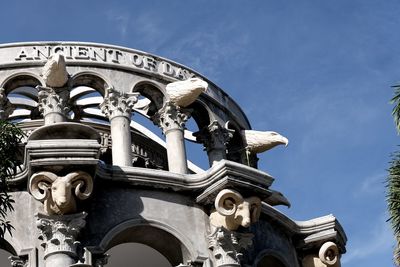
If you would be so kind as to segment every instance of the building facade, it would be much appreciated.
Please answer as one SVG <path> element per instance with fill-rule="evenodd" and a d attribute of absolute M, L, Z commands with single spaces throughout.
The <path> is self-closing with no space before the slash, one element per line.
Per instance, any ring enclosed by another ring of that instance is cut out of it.
<path fill-rule="evenodd" d="M 12 235 L 7 234 L 0 244 L 2 248 L 12 253 L 11 266 L 49 267 L 90 266 L 107 266 L 107 250 L 122 243 L 135 242 L 150 246 L 166 257 L 172 266 L 208 266 L 301 267 L 340 266 L 340 256 L 345 252 L 346 236 L 338 221 L 331 215 L 300 222 L 291 219 L 273 207 L 277 205 L 291 205 L 282 193 L 273 189 L 273 177 L 257 168 L 257 154 L 279 145 L 287 145 L 287 139 L 277 133 L 251 130 L 249 122 L 240 107 L 221 89 L 202 75 L 178 63 L 143 52 L 115 46 L 90 43 L 62 42 L 42 42 L 0 45 L 0 119 L 17 122 L 27 136 L 21 146 L 22 155 L 20 165 L 10 183 L 16 210 L 7 216 L 15 228 Z M 202 170 L 187 159 L 186 142 L 203 143 L 209 162 L 209 169 Z M 185 128 L 185 123 L 192 119 L 198 130 L 192 131 Z M 159 133 L 150 132 L 147 122 L 159 126 Z"/>

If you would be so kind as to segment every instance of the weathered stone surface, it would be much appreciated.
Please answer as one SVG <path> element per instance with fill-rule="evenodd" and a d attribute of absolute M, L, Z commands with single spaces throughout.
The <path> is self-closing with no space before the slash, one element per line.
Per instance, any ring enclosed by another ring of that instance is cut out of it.
<path fill-rule="evenodd" d="M 193 103 L 202 92 L 205 92 L 208 86 L 207 82 L 204 81 L 197 78 L 192 78 L 187 80 L 170 83 L 166 86 L 166 92 L 170 102 L 177 106 L 182 107 L 186 107 Z"/>

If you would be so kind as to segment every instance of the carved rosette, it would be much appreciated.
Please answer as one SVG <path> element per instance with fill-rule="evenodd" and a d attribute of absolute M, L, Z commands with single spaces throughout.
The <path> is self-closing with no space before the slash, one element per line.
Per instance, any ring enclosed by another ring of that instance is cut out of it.
<path fill-rule="evenodd" d="M 59 216 L 50 216 L 42 214 L 37 214 L 37 226 L 39 230 L 39 240 L 41 240 L 41 245 L 44 249 L 44 259 L 51 255 L 61 253 L 66 254 L 74 258 L 77 258 L 77 245 L 80 243 L 77 240 L 77 236 L 79 235 L 80 231 L 86 224 L 85 219 L 87 215 L 85 212 L 76 214 Z"/>
<path fill-rule="evenodd" d="M 228 142 L 232 137 L 233 136 L 233 132 L 221 126 L 217 121 L 213 121 L 212 123 L 195 134 L 197 141 L 201 142 L 204 146 L 206 151 L 217 150 L 225 150 Z"/>
<path fill-rule="evenodd" d="M 43 114 L 44 118 L 47 114 L 56 113 L 63 115 L 62 116 L 66 117 L 70 109 L 67 105 L 69 98 L 69 92 L 68 88 L 56 88 L 56 89 L 48 87 L 37 86 L 38 91 L 38 105 L 39 111 Z"/>
<path fill-rule="evenodd" d="M 213 227 L 213 231 L 208 237 L 209 247 L 213 252 L 214 257 L 216 266 L 241 266 L 240 262 L 242 255 L 243 255 L 241 251 L 247 248 L 252 245 L 252 240 L 254 235 L 250 233 L 240 233 L 228 230 L 223 227 Z"/>
<path fill-rule="evenodd" d="M 175 130 L 179 130 L 183 131 L 185 128 L 185 124 L 191 115 L 191 110 L 182 108 L 177 106 L 170 102 L 167 102 L 163 108 L 155 115 L 153 117 L 153 122 L 157 125 L 162 129 L 165 135 L 168 131 Z"/>
<path fill-rule="evenodd" d="M 110 88 L 107 89 L 104 97 L 104 101 L 100 104 L 100 108 L 103 113 L 111 120 L 115 117 L 122 116 L 130 119 L 133 107 L 138 100 L 139 93 L 124 93 Z"/>
<path fill-rule="evenodd" d="M 12 105 L 7 96 L 4 88 L 0 88 L 0 120 L 4 120 L 6 119 L 12 114 L 15 109 L 16 108 Z"/>

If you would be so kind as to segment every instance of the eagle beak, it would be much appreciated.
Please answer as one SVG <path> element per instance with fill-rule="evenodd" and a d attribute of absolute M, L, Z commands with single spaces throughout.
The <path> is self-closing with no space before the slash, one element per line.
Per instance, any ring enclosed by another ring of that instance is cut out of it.
<path fill-rule="evenodd" d="M 281 140 L 282 144 L 284 144 L 286 148 L 288 146 L 289 142 L 289 140 L 285 137 L 281 136 Z"/>

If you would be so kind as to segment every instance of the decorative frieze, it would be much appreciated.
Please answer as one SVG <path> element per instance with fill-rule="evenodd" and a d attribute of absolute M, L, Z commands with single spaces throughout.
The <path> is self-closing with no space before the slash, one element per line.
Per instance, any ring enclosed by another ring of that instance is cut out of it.
<path fill-rule="evenodd" d="M 43 171 L 34 174 L 29 180 L 29 190 L 35 199 L 44 202 L 44 212 L 49 215 L 58 214 L 67 214 L 77 212 L 77 207 L 76 198 L 82 200 L 87 198 L 91 195 L 93 188 L 93 179 L 88 173 L 81 171 L 72 172 L 63 177 L 50 172 Z"/>
<path fill-rule="evenodd" d="M 7 96 L 4 88 L 0 88 L 0 120 L 4 120 L 8 118 L 13 112 L 15 109 L 16 108 L 12 105 Z"/>
<path fill-rule="evenodd" d="M 39 240 L 41 240 L 41 245 L 44 249 L 44 259 L 45 259 L 54 254 L 65 254 L 72 258 L 77 259 L 77 247 L 79 243 L 77 239 L 81 229 L 85 226 L 86 222 L 85 219 L 87 214 L 83 212 L 82 213 L 67 215 L 57 216 L 50 216 L 42 214 L 37 214 L 37 226 L 39 230 Z"/>
<path fill-rule="evenodd" d="M 104 101 L 100 104 L 100 108 L 103 113 L 111 120 L 116 117 L 121 116 L 128 118 L 130 120 L 133 107 L 138 100 L 139 93 L 126 93 L 115 90 L 111 88 L 107 88 L 105 92 Z"/>

